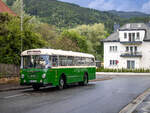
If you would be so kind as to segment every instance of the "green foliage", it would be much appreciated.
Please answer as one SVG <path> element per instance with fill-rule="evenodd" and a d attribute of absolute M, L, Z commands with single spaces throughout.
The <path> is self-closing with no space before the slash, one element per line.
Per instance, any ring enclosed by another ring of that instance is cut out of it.
<path fill-rule="evenodd" d="M 82 36 L 76 32 L 70 31 L 66 31 L 68 30 L 64 31 L 63 31 L 58 38 L 56 43 L 58 44 L 53 45 L 54 48 L 67 50 L 76 51 L 83 52 L 87 52 L 87 46 L 88 46 L 86 42 L 86 38 L 83 36 Z"/>
<path fill-rule="evenodd" d="M 20 19 L 17 17 L 11 16 L 7 14 L 4 14 L 0 13 L 0 44 L 0 61 L 1 63 L 14 64 L 19 64 L 20 62 L 21 44 L 21 39 L 22 37 L 23 46 L 23 50 L 34 48 L 41 47 L 45 46 L 44 45 L 44 41 L 42 40 L 40 35 L 34 32 L 33 33 L 33 28 L 34 28 L 32 24 L 29 24 L 29 19 L 27 18 L 24 19 L 24 23 L 23 27 L 24 31 L 22 33 L 20 30 Z"/>
<path fill-rule="evenodd" d="M 104 12 L 96 10 L 87 8 L 84 8 L 74 4 L 68 3 L 63 2 L 55 0 L 24 0 L 24 8 L 27 14 L 38 17 L 42 22 L 45 22 L 49 24 L 57 26 L 60 29 L 68 28 L 72 28 L 78 25 L 87 24 L 85 25 L 97 23 L 103 23 L 105 26 L 105 28 L 109 34 L 113 32 L 113 26 L 115 22 L 121 25 L 131 22 L 148 22 L 150 21 L 150 17 L 147 15 L 142 13 L 134 12 L 121 12 L 107 11 L 109 12 L 103 11 Z M 15 11 L 16 4 L 18 0 L 7 0 L 7 4 L 16 12 L 20 11 L 21 10 Z M 126 18 L 129 17 L 131 18 Z"/>
<path fill-rule="evenodd" d="M 119 21 L 119 17 L 113 15 L 113 14 L 106 12 L 102 12 L 97 10 L 86 8 L 81 7 L 77 5 L 63 2 L 55 0 L 24 0 L 24 6 L 25 4 L 24 10 L 25 8 L 26 13 L 30 14 L 30 15 L 39 17 L 42 22 L 45 22 L 49 24 L 55 25 L 59 28 L 61 29 L 64 28 L 72 28 L 77 25 L 86 24 L 103 23 L 107 25 L 107 29 L 109 30 L 111 28 L 113 28 L 113 24 L 110 24 L 110 22 L 113 23 L 113 21 Z M 13 5 L 16 6 L 14 0 L 7 0 L 7 4 L 11 6 Z M 14 9 L 16 8 L 11 8 Z M 17 1 L 19 0 L 15 0 Z M 110 30 L 111 31 L 112 29 Z"/>
<path fill-rule="evenodd" d="M 61 2 L 56 0 L 24 0 L 24 7 L 25 11 L 23 12 L 24 18 L 24 32 L 20 32 L 20 19 L 17 17 L 15 17 L 0 15 L 0 42 L 3 45 L 0 45 L 0 51 L 2 51 L 0 54 L 0 62 L 7 63 L 12 63 L 19 64 L 20 44 L 20 40 L 22 36 L 23 40 L 23 44 L 24 50 L 32 48 L 43 47 L 51 47 L 49 48 L 68 50 L 84 52 L 94 54 L 98 60 L 102 60 L 103 56 L 103 45 L 100 41 L 105 38 L 111 33 L 113 32 L 113 25 L 115 21 L 121 25 L 126 23 L 133 22 L 149 22 L 150 17 L 139 17 L 127 19 L 121 18 L 115 15 L 108 12 L 103 12 L 88 8 L 84 8 L 74 4 Z M 4 0 L 10 7 L 14 12 L 20 15 L 20 0 Z M 45 21 L 47 23 L 41 23 Z M 124 70 L 118 70 L 123 72 Z"/>
<path fill-rule="evenodd" d="M 5 3 L 7 3 L 7 0 L 1 0 Z"/>
<path fill-rule="evenodd" d="M 95 55 L 97 59 L 101 59 L 102 61 L 103 48 L 103 44 L 101 43 L 101 39 L 102 41 L 105 37 L 106 39 L 107 33 L 103 24 L 100 23 L 96 24 L 98 23 L 91 25 L 81 25 L 69 30 L 70 31 L 79 33 L 80 35 L 86 37 L 87 44 L 88 46 L 87 48 L 88 52 Z"/>
<path fill-rule="evenodd" d="M 99 72 L 128 72 L 141 73 L 150 73 L 150 69 L 142 69 L 144 68 L 138 69 L 123 69 L 125 68 L 119 69 L 110 69 L 102 67 L 101 68 L 97 68 L 96 71 Z"/>
<path fill-rule="evenodd" d="M 58 37 L 59 36 L 58 31 L 55 26 L 50 25 L 45 23 L 39 23 L 41 24 L 34 23 L 35 29 L 34 28 L 35 32 L 36 32 L 40 34 L 42 37 L 44 41 L 45 39 L 46 43 L 45 47 L 55 48 L 52 46 L 55 45 L 56 41 L 57 41 Z"/>
<path fill-rule="evenodd" d="M 112 11 L 107 11 L 113 14 L 122 18 L 130 19 L 131 18 L 142 17 L 146 17 L 150 16 L 149 14 L 147 14 L 140 12 L 133 11 L 132 13 L 132 11 L 128 12 L 120 11 L 110 10 Z"/>
<path fill-rule="evenodd" d="M 15 1 L 16 0 L 6 0 L 6 2 L 8 6 L 12 6 Z"/>

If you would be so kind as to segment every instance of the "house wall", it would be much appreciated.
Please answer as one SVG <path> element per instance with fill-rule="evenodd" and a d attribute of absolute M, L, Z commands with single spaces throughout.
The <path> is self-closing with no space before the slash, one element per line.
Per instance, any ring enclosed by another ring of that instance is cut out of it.
<path fill-rule="evenodd" d="M 140 68 L 149 69 L 150 69 L 150 42 L 143 42 L 141 46 L 142 55 L 143 55 L 140 61 Z"/>
<path fill-rule="evenodd" d="M 142 44 L 138 45 L 126 45 L 122 44 L 119 42 L 104 42 L 104 68 L 119 69 L 123 68 L 127 68 L 127 60 L 134 61 L 135 61 L 135 68 L 139 69 L 138 68 L 150 69 L 150 42 L 143 42 Z M 126 46 L 137 46 L 137 51 L 142 53 L 142 57 L 120 57 L 120 56 L 123 52 L 124 54 L 126 50 Z M 110 65 L 110 60 L 118 60 L 118 64 L 116 65 Z M 110 51 L 110 46 L 117 46 L 117 51 L 113 52 L 114 51 Z"/>
<path fill-rule="evenodd" d="M 104 45 L 104 68 L 113 68 L 111 69 L 119 68 L 121 66 L 120 63 L 120 52 L 122 51 L 122 47 L 120 43 L 121 42 L 105 42 Z M 118 60 L 119 63 L 116 65 L 110 65 L 110 60 Z M 117 51 L 110 51 L 110 46 L 117 46 Z"/>
<path fill-rule="evenodd" d="M 137 24 L 133 26 L 136 26 L 135 29 L 132 29 L 131 24 L 126 24 L 124 27 L 124 29 L 120 29 L 119 32 L 119 36 L 116 36 L 119 37 L 120 41 L 121 42 L 104 42 L 104 68 L 109 68 L 116 69 L 127 68 L 127 61 L 131 61 L 131 65 L 133 60 L 135 63 L 135 68 L 139 68 L 150 69 L 150 41 L 143 41 L 146 35 L 146 29 L 147 30 L 150 30 L 146 28 L 142 29 L 142 24 Z M 110 46 L 117 46 L 117 51 L 110 51 Z M 110 60 L 114 60 L 118 62 L 114 65 L 113 66 Z M 129 33 L 131 34 L 131 38 L 129 38 Z M 125 38 L 125 34 L 126 32 L 126 36 Z M 139 36 L 138 38 L 138 34 L 139 32 Z M 114 37 L 112 38 L 114 39 L 115 37 Z M 142 54 L 142 58 L 141 56 Z M 148 32 L 150 31 L 147 31 Z M 141 42 L 138 42 L 139 41 Z M 121 55 L 123 56 L 120 56 Z"/>
<path fill-rule="evenodd" d="M 131 33 L 135 33 L 135 41 L 143 41 L 145 34 L 145 30 L 129 30 L 125 31 L 119 31 L 120 42 L 121 41 L 125 42 L 123 41 L 129 41 L 129 35 L 128 34 Z M 140 39 L 137 39 L 137 35 L 136 35 L 139 31 L 140 35 Z M 124 38 L 124 33 L 127 33 L 127 37 L 128 38 Z"/>

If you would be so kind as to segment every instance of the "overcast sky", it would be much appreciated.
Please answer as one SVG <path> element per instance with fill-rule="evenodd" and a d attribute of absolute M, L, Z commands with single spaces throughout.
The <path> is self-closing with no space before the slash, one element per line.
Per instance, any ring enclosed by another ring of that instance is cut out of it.
<path fill-rule="evenodd" d="M 59 0 L 61 1 L 73 3 L 77 4 L 84 7 L 92 8 L 103 11 L 111 10 L 124 11 L 138 11 L 150 14 L 150 0 Z"/>

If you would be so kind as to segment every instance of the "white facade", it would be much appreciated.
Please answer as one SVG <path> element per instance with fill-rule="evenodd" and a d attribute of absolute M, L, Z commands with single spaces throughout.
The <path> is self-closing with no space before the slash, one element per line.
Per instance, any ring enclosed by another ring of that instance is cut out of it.
<path fill-rule="evenodd" d="M 108 40 L 110 41 L 104 41 L 104 68 L 121 69 L 121 68 L 136 69 L 150 69 L 150 41 L 144 41 L 144 39 L 146 36 L 146 30 L 144 29 L 122 29 L 118 31 L 117 30 L 118 34 L 119 41 L 114 41 Z M 125 26 L 128 27 L 128 24 Z M 112 37 L 107 37 L 110 38 Z"/>

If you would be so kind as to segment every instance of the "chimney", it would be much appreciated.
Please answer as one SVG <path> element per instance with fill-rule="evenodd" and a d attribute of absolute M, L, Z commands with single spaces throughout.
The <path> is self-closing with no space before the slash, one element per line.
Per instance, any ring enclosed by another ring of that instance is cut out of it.
<path fill-rule="evenodd" d="M 118 31 L 118 30 L 120 27 L 120 25 L 115 22 L 114 25 L 114 32 Z"/>
<path fill-rule="evenodd" d="M 150 21 L 147 22 L 149 23 L 147 23 L 150 28 Z"/>

